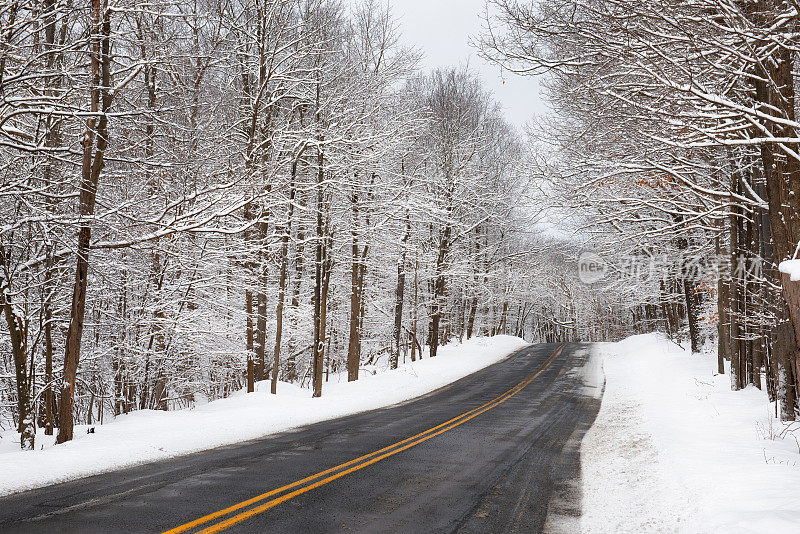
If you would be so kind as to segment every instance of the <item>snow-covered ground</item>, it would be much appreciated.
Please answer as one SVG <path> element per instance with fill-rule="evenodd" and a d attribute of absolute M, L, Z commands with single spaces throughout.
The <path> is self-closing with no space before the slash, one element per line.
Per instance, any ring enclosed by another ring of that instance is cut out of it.
<path fill-rule="evenodd" d="M 312 399 L 309 391 L 287 383 L 279 383 L 278 395 L 270 395 L 268 382 L 260 383 L 257 391 L 249 394 L 244 392 L 192 409 L 172 412 L 138 411 L 119 417 L 111 423 L 95 427 L 95 433 L 87 435 L 85 426 L 76 426 L 74 442 L 55 446 L 53 436 L 36 435 L 36 451 L 19 451 L 19 434 L 7 432 L 0 436 L 0 495 L 11 493 L 90 475 L 252 439 L 317 422 L 399 403 L 434 390 L 501 360 L 526 344 L 522 339 L 509 336 L 497 336 L 490 338 L 475 338 L 462 344 L 453 343 L 441 348 L 436 358 L 409 362 L 397 369 L 371 374 L 372 369 L 365 371 L 357 382 L 348 383 L 345 376 L 334 376 L 324 385 L 322 398 Z"/>
<path fill-rule="evenodd" d="M 629 338 L 621 342 L 596 345 L 606 377 L 605 393 L 597 420 L 582 442 L 583 507 L 582 530 L 588 533 L 648 532 L 727 533 L 800 533 L 800 493 L 796 490 L 800 476 L 800 432 L 793 432 L 799 425 L 784 425 L 775 419 L 775 405 L 769 403 L 765 392 L 752 388 L 732 393 L 728 375 L 716 375 L 716 355 L 711 352 L 692 355 L 657 333 Z"/>

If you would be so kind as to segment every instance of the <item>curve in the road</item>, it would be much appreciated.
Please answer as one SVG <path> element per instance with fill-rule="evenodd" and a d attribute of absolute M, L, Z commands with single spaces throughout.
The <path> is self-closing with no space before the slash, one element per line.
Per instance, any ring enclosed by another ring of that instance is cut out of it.
<path fill-rule="evenodd" d="M 458 426 L 500 405 L 523 389 L 542 373 L 563 350 L 564 345 L 560 345 L 537 370 L 504 393 L 484 404 L 425 431 L 373 452 L 313 475 L 205 516 L 167 531 L 162 534 L 180 534 L 273 496 L 298 486 L 307 485 L 238 514 L 216 524 L 200 530 L 197 534 L 215 534 L 278 505 L 296 496 L 307 492 L 424 442 Z M 331 475 L 315 482 L 311 482 L 325 475 Z"/>
<path fill-rule="evenodd" d="M 173 533 L 228 528 L 227 532 L 274 532 L 289 533 L 356 532 L 465 533 L 554 531 L 553 523 L 561 524 L 580 515 L 579 444 L 599 408 L 601 384 L 587 379 L 591 359 L 586 345 L 568 344 L 561 349 L 553 344 L 527 346 L 504 360 L 427 395 L 397 405 L 315 424 L 295 431 L 0 498 L 0 533 L 159 533 L 173 527 Z"/>

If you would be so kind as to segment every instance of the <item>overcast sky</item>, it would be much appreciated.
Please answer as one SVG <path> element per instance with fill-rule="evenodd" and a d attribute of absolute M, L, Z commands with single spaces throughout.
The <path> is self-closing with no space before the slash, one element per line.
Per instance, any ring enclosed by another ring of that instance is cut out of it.
<path fill-rule="evenodd" d="M 507 72 L 502 72 L 500 68 L 481 59 L 474 48 L 468 42 L 481 31 L 484 0 L 389 0 L 392 12 L 399 23 L 405 43 L 416 47 L 424 56 L 422 65 L 424 69 L 457 65 L 466 62 L 483 77 L 485 86 L 493 92 L 496 98 L 503 106 L 507 119 L 520 128 L 535 115 L 546 113 L 547 109 L 539 95 L 539 90 L 535 79 L 520 76 Z"/>

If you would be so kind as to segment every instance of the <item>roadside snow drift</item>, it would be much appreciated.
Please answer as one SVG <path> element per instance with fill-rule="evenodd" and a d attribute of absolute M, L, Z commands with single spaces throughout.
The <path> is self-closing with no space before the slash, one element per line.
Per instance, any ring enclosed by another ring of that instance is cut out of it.
<path fill-rule="evenodd" d="M 634 336 L 621 342 L 596 345 L 606 376 L 605 394 L 597 420 L 582 442 L 581 461 L 584 488 L 582 526 L 586 533 L 637 532 L 800 533 L 800 494 L 796 491 L 800 475 L 800 437 L 793 434 L 798 425 L 784 425 L 775 418 L 775 405 L 769 403 L 765 392 L 752 387 L 740 392 L 731 392 L 729 376 L 716 374 L 716 351 L 692 355 L 659 334 Z"/>
<path fill-rule="evenodd" d="M 0 495 L 31 489 L 86 476 L 257 438 L 309 424 L 399 403 L 439 388 L 503 359 L 514 351 L 527 345 L 522 339 L 509 336 L 497 336 L 490 338 L 476 338 L 461 344 L 454 343 L 441 348 L 435 359 L 426 358 L 375 374 L 365 371 L 357 382 L 346 383 L 346 375 L 331 375 L 331 381 L 324 384 L 322 398 L 312 399 L 310 391 L 288 383 L 279 383 L 277 395 L 270 395 L 268 382 L 259 383 L 256 392 L 248 394 L 244 392 L 189 410 L 166 412 L 143 410 L 119 417 L 111 423 L 95 427 L 95 434 L 86 434 L 87 426 L 76 426 L 74 441 L 55 447 L 54 436 L 36 435 L 36 451 L 19 451 L 19 434 L 7 432 L 0 438 Z"/>

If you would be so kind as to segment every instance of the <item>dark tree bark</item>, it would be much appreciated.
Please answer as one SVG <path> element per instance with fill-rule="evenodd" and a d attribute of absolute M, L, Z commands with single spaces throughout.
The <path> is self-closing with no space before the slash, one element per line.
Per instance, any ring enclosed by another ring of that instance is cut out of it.
<path fill-rule="evenodd" d="M 435 273 L 433 302 L 431 306 L 430 353 L 430 357 L 435 357 L 438 352 L 441 316 L 442 302 L 444 298 L 446 289 L 445 264 L 449 250 L 452 231 L 452 227 L 448 224 L 446 224 L 440 237 L 439 248 L 435 266 Z"/>
<path fill-rule="evenodd" d="M 470 300 L 468 308 L 468 315 L 466 327 L 466 338 L 469 339 L 473 336 L 474 327 L 478 305 L 478 295 L 474 294 Z M 481 249 L 480 236 L 481 238 L 480 225 L 475 227 L 474 250 L 474 260 L 473 265 L 480 265 Z M 477 273 L 475 273 L 476 283 L 478 278 Z"/>
<path fill-rule="evenodd" d="M 106 0 L 92 0 L 91 7 L 91 51 L 91 110 L 93 114 L 87 121 L 87 126 L 82 143 L 83 155 L 79 202 L 79 213 L 82 220 L 79 230 L 77 250 L 77 264 L 65 350 L 64 383 L 61 391 L 58 442 L 63 443 L 73 438 L 73 414 L 75 385 L 80 354 L 88 282 L 89 254 L 91 242 L 91 225 L 89 220 L 94 212 L 98 183 L 104 164 L 104 156 L 107 145 L 108 133 L 107 112 L 111 104 L 110 35 L 111 31 L 110 14 Z"/>
<path fill-rule="evenodd" d="M 265 247 L 266 233 L 266 223 L 261 223 L 262 249 L 262 258 L 258 280 L 258 290 L 256 295 L 257 311 L 255 334 L 255 349 L 254 376 L 256 381 L 265 381 L 266 361 L 267 309 L 267 296 L 265 292 L 267 287 L 268 279 L 268 273 L 266 253 L 263 249 Z"/>
<path fill-rule="evenodd" d="M 741 315 L 741 282 L 737 267 L 741 260 L 739 242 L 741 214 L 739 208 L 734 206 L 731 211 L 730 220 L 730 231 L 731 277 L 729 290 L 730 304 L 730 324 L 729 328 L 731 348 L 730 352 L 731 362 L 731 385 L 733 390 L 741 390 L 744 386 L 744 371 L 742 361 L 742 347 L 740 341 L 742 337 L 742 330 L 740 325 Z M 734 191 L 737 186 L 738 180 L 734 175 Z"/>
<path fill-rule="evenodd" d="M 317 161 L 318 172 L 317 189 L 315 275 L 314 300 L 314 346 L 312 356 L 312 397 L 318 397 L 322 396 L 322 391 L 326 334 L 327 306 L 327 301 L 330 261 L 327 250 L 328 240 L 324 214 L 325 207 L 323 185 L 324 187 L 324 153 L 321 147 L 321 138 Z M 319 99 L 319 85 L 317 91 L 317 99 Z"/>
<path fill-rule="evenodd" d="M 253 312 L 253 293 L 248 289 L 245 294 L 246 328 L 246 340 L 247 362 L 247 392 L 254 392 L 254 384 L 255 380 L 254 369 L 254 335 Z"/>
<path fill-rule="evenodd" d="M 800 239 L 800 162 L 778 143 L 761 143 L 760 148 L 769 209 L 770 232 L 773 246 L 773 257 L 776 263 L 792 257 Z M 775 138 L 795 138 L 797 133 L 791 125 L 796 119 L 795 86 L 793 69 L 795 60 L 795 52 L 784 46 L 776 47 L 771 58 L 756 65 L 755 98 L 760 112 L 780 120 L 763 120 L 763 125 Z M 787 275 L 781 275 L 780 279 L 785 303 L 786 318 L 793 329 L 794 339 L 784 333 L 777 338 L 788 346 L 775 347 L 785 357 L 777 358 L 779 364 L 785 360 L 795 378 L 800 371 L 800 298 Z M 749 12 L 757 24 L 763 22 L 763 18 L 779 11 L 780 4 L 779 0 L 758 0 Z M 794 411 L 787 411 L 784 415 L 794 420 Z M 764 47 L 769 47 L 771 43 L 763 43 Z"/>
<path fill-rule="evenodd" d="M 507 324 L 507 320 L 509 305 L 509 301 L 504 301 L 502 310 L 500 320 L 497 331 L 498 334 L 506 334 Z"/>
<path fill-rule="evenodd" d="M 690 344 L 692 352 L 696 353 L 700 352 L 699 316 L 696 301 L 693 294 L 695 285 L 690 279 L 685 277 L 683 281 L 683 287 L 686 304 L 687 321 L 689 330 Z"/>
<path fill-rule="evenodd" d="M 302 225 L 298 225 L 295 255 L 295 270 L 291 308 L 292 312 L 291 317 L 292 332 L 296 332 L 300 302 L 300 297 L 304 266 L 304 249 L 305 231 Z M 289 353 L 287 359 L 286 381 L 293 382 L 297 380 L 296 349 L 294 342 L 294 336 L 290 336 L 289 343 Z"/>
<path fill-rule="evenodd" d="M 411 336 L 415 342 L 418 340 L 417 333 L 418 335 L 418 303 L 419 291 L 418 268 L 418 264 L 415 260 L 414 277 L 414 301 L 412 311 L 411 309 L 412 321 Z M 412 343 L 410 358 L 412 362 L 416 361 L 417 347 L 417 343 Z M 419 358 L 422 359 L 422 350 L 420 346 L 419 351 Z"/>
<path fill-rule="evenodd" d="M 271 382 L 271 394 L 277 394 L 277 385 L 280 363 L 280 356 L 283 328 L 283 312 L 286 288 L 288 265 L 288 233 L 284 233 L 283 242 L 281 248 L 281 261 L 278 299 L 276 307 L 276 332 L 272 371 Z"/>
<path fill-rule="evenodd" d="M 45 408 L 45 435 L 53 435 L 54 429 L 56 408 L 55 401 L 55 396 L 53 390 L 53 351 L 52 328 L 52 311 L 50 303 L 47 300 L 44 305 L 45 330 L 44 337 L 45 367 L 45 382 L 47 389 L 43 392 L 42 396 Z M 47 299 L 51 298 L 48 295 Z"/>
<path fill-rule="evenodd" d="M 699 315 L 697 307 L 697 302 L 694 290 L 696 283 L 692 278 L 696 274 L 689 271 L 689 266 L 687 258 L 682 259 L 681 277 L 680 281 L 685 303 L 685 307 L 689 333 L 691 351 L 695 353 L 700 351 Z M 682 236 L 677 239 L 677 249 L 683 252 L 688 251 L 689 245 L 688 240 Z"/>
<path fill-rule="evenodd" d="M 357 231 L 359 213 L 358 206 L 358 195 L 354 192 L 351 197 L 352 214 L 351 243 L 351 282 L 350 305 L 349 337 L 347 359 L 347 365 L 348 381 L 354 381 L 358 379 L 360 363 L 361 342 L 360 337 L 361 299 L 361 285 L 360 276 L 362 271 L 360 261 L 361 255 Z"/>
<path fill-rule="evenodd" d="M 781 419 L 785 421 L 794 420 L 796 416 L 795 405 L 797 400 L 796 379 L 792 362 L 793 351 L 797 344 L 792 326 L 786 317 L 787 312 L 784 308 L 783 317 L 775 328 L 773 335 L 773 357 L 775 361 L 776 372 L 776 387 Z"/>
<path fill-rule="evenodd" d="M 54 352 L 52 331 L 53 327 L 53 304 L 56 292 L 54 246 L 51 242 L 46 244 L 47 256 L 45 276 L 43 287 L 44 296 L 43 301 L 44 331 L 45 381 L 47 389 L 42 393 L 45 415 L 45 435 L 53 435 L 57 412 L 56 397 L 53 387 L 53 356 Z M 43 46 L 47 54 L 47 67 L 52 73 L 63 63 L 63 53 L 57 51 L 65 40 L 67 24 L 63 22 L 57 32 L 56 0 L 43 0 L 44 41 Z M 45 145 L 49 148 L 55 148 L 61 144 L 61 122 L 47 117 L 46 122 Z M 43 184 L 50 184 L 56 169 L 56 158 L 47 155 L 43 176 Z M 54 96 L 62 86 L 63 77 L 57 76 L 47 83 L 51 88 L 48 92 Z M 47 209 L 51 211 L 55 208 L 55 202 L 50 202 Z"/>
<path fill-rule="evenodd" d="M 23 450 L 34 450 L 35 432 L 31 402 L 31 382 L 28 372 L 28 361 L 27 332 L 25 323 L 21 317 L 15 313 L 10 294 L 10 286 L 7 276 L 5 249 L 0 244 L 0 303 L 10 336 L 12 353 L 14 363 L 17 399 L 18 420 L 17 429 L 20 434 L 20 445 Z"/>
<path fill-rule="evenodd" d="M 730 359 L 731 342 L 730 331 L 730 315 L 729 311 L 730 301 L 730 282 L 724 280 L 721 276 L 718 285 L 718 326 L 717 330 L 718 334 L 718 373 L 723 375 L 725 371 L 724 362 Z"/>
<path fill-rule="evenodd" d="M 298 154 L 292 165 L 290 187 L 289 204 L 287 210 L 287 220 L 283 232 L 281 244 L 281 260 L 278 301 L 276 308 L 276 335 L 271 382 L 271 393 L 276 395 L 278 377 L 280 365 L 280 356 L 283 328 L 283 318 L 284 304 L 288 275 L 288 258 L 289 252 L 288 248 L 291 231 L 294 208 L 294 204 L 296 193 L 295 182 L 298 160 L 301 154 Z"/>
<path fill-rule="evenodd" d="M 402 330 L 403 310 L 405 295 L 406 262 L 407 244 L 410 237 L 411 226 L 409 214 L 406 211 L 406 231 L 401 242 L 401 249 L 400 256 L 397 267 L 397 282 L 395 292 L 395 304 L 392 353 L 390 359 L 390 367 L 395 370 L 398 366 L 399 362 L 401 332 Z"/>

